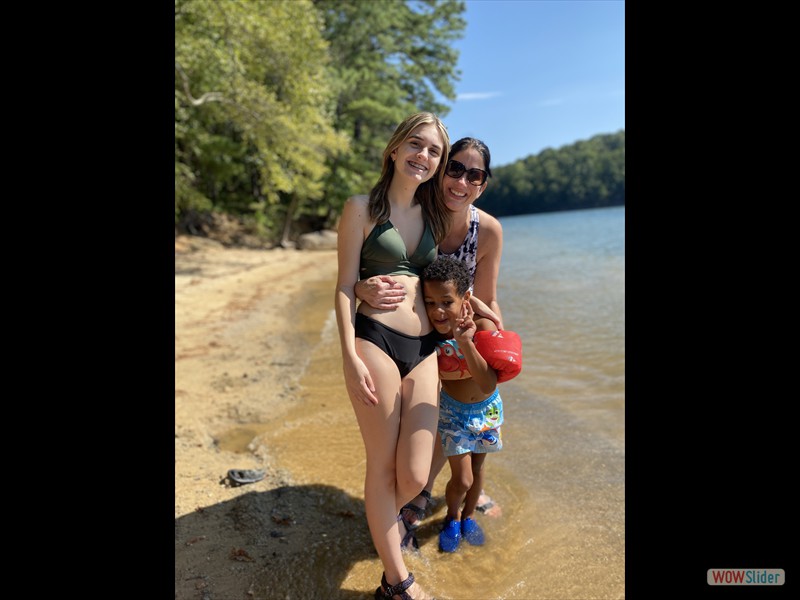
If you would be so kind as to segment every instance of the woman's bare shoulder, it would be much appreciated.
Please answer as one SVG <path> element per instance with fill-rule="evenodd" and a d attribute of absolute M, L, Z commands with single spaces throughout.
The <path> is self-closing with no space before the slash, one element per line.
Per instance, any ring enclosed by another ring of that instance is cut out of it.
<path fill-rule="evenodd" d="M 366 195 L 353 195 L 346 200 L 346 204 L 361 207 L 365 207 L 368 205 L 369 197 Z"/>
<path fill-rule="evenodd" d="M 479 209 L 480 217 L 480 235 L 486 238 L 491 238 L 498 241 L 502 241 L 502 226 L 497 218 Z"/>
<path fill-rule="evenodd" d="M 345 201 L 342 214 L 343 218 L 351 219 L 356 218 L 363 220 L 368 218 L 369 211 L 368 208 L 368 196 L 362 195 L 355 195 L 350 197 Z"/>
<path fill-rule="evenodd" d="M 485 211 L 481 209 L 476 207 L 480 215 L 480 224 L 482 228 L 486 227 L 490 229 L 498 231 L 502 231 L 502 226 L 497 218 L 493 216 Z"/>

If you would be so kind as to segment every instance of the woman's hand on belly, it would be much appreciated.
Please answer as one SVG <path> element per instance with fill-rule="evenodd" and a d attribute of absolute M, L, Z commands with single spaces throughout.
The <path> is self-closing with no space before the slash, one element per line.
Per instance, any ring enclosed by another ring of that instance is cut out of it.
<path fill-rule="evenodd" d="M 355 294 L 360 300 L 373 308 L 380 310 L 396 310 L 399 305 L 405 300 L 407 294 L 405 286 L 390 276 L 387 275 L 383 276 L 374 276 L 357 282 L 354 288 Z"/>
<path fill-rule="evenodd" d="M 358 308 L 359 312 L 385 325 L 408 335 L 418 336 L 427 334 L 432 330 L 425 308 L 421 282 L 420 278 L 412 276 L 396 275 L 391 278 L 403 288 L 405 295 L 402 301 L 397 303 L 391 310 L 377 309 L 366 303 L 361 303 Z"/>

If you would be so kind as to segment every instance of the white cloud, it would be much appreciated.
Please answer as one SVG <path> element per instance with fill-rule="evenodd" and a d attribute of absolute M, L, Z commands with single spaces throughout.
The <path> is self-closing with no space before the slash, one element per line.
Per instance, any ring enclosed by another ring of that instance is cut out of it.
<path fill-rule="evenodd" d="M 458 94 L 457 100 L 481 100 L 501 96 L 503 92 L 473 92 L 469 93 Z"/>

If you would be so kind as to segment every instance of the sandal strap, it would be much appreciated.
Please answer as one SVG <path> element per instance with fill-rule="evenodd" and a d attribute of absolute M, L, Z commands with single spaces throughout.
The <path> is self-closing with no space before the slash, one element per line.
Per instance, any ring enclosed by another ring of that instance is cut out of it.
<path fill-rule="evenodd" d="M 426 512 L 424 508 L 421 508 L 409 502 L 401 508 L 400 512 L 400 516 L 404 522 L 404 523 L 408 528 L 409 523 L 405 522 L 408 520 L 403 517 L 403 512 L 407 510 L 412 511 L 420 521 L 426 516 Z"/>
<path fill-rule="evenodd" d="M 401 595 L 401 598 L 411 600 L 409 595 L 405 592 L 415 581 L 413 573 L 409 572 L 409 575 L 406 579 L 395 585 L 386 585 L 385 598 L 391 598 L 396 595 Z M 383 582 L 386 582 L 384 573 Z"/>
<path fill-rule="evenodd" d="M 403 548 L 407 548 L 410 543 L 415 550 L 419 548 L 419 543 L 416 536 L 416 530 L 420 524 L 416 523 L 412 524 L 405 519 L 402 514 L 397 516 L 397 522 L 402 522 L 406 529 L 406 533 L 401 540 L 400 547 Z"/>
<path fill-rule="evenodd" d="M 412 528 L 416 528 L 419 524 L 410 524 L 407 519 L 403 515 L 403 511 L 410 510 L 417 516 L 418 520 L 425 519 L 427 504 L 432 501 L 431 493 L 424 489 L 419 493 L 426 501 L 426 507 L 420 507 L 410 502 L 404 505 L 400 510 L 400 518 L 397 520 L 402 520 L 407 529 Z"/>

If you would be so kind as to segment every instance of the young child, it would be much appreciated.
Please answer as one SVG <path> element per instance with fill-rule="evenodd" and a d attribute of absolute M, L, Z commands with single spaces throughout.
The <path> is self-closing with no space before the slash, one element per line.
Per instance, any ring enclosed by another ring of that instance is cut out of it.
<path fill-rule="evenodd" d="M 502 450 L 500 428 L 503 422 L 503 404 L 496 384 L 516 376 L 521 371 L 521 344 L 518 335 L 510 331 L 499 331 L 492 320 L 475 315 L 469 302 L 469 273 L 464 262 L 447 257 L 439 257 L 425 268 L 422 275 L 425 307 L 432 325 L 440 335 L 437 344 L 438 365 L 442 388 L 440 396 L 439 422 L 438 427 L 443 449 L 451 468 L 451 477 L 446 486 L 447 514 L 438 540 L 441 551 L 454 552 L 463 538 L 472 545 L 483 545 L 484 533 L 473 517 L 483 484 L 483 466 L 487 453 Z M 459 516 L 462 501 L 465 505 Z"/>

